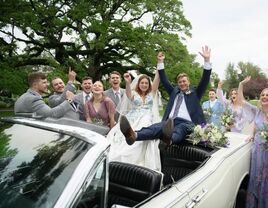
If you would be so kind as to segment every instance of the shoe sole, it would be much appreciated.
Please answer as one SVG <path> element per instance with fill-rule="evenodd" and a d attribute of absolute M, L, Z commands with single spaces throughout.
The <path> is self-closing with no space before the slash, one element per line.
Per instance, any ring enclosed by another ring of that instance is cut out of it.
<path fill-rule="evenodd" d="M 129 122 L 125 116 L 122 116 L 120 120 L 120 129 L 123 134 L 125 137 L 126 141 L 128 145 L 132 145 L 134 142 L 133 140 L 125 136 L 129 130 L 130 128 L 131 130 L 131 126 Z"/>
<path fill-rule="evenodd" d="M 173 119 L 168 119 L 164 125 L 163 128 L 163 136 L 167 138 L 169 138 L 170 142 L 171 142 L 172 133 L 174 124 Z"/>

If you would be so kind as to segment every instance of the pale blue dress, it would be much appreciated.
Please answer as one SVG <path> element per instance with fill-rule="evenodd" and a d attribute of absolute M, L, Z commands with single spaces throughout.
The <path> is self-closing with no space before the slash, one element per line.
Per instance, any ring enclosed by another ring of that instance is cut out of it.
<path fill-rule="evenodd" d="M 146 167 L 152 169 L 160 171 L 161 169 L 160 156 L 159 147 L 158 149 L 159 140 L 138 141 L 131 145 L 127 144 L 124 137 L 119 128 L 119 123 L 113 128 L 112 128 L 107 137 L 111 144 L 110 154 L 109 155 L 111 161 L 117 161 L 129 163 L 138 165 Z M 139 130 L 143 127 L 151 126 L 155 121 L 152 109 L 153 109 L 153 96 L 150 92 L 145 98 L 144 103 L 139 94 L 133 91 L 134 96 L 132 102 L 132 107 L 130 111 L 126 115 L 126 116 L 134 130 Z"/>

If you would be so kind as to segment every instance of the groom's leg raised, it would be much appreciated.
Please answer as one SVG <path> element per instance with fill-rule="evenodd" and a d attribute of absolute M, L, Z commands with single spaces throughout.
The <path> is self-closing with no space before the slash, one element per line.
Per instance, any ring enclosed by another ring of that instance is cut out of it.
<path fill-rule="evenodd" d="M 136 140 L 136 134 L 133 130 L 127 118 L 123 115 L 122 114 L 120 121 L 120 129 L 121 131 L 125 137 L 126 141 L 128 145 L 132 145 Z"/>
<path fill-rule="evenodd" d="M 165 144 L 169 146 L 170 145 L 172 144 L 172 135 L 174 127 L 174 123 L 173 119 L 170 118 L 168 119 L 164 122 L 163 129 L 163 133 L 162 140 Z"/>

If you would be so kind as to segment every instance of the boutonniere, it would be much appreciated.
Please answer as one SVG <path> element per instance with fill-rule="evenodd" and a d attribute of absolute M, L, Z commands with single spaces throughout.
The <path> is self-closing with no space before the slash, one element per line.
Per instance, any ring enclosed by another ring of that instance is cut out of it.
<path fill-rule="evenodd" d="M 191 90 L 188 90 L 184 93 L 187 95 L 191 94 Z"/>

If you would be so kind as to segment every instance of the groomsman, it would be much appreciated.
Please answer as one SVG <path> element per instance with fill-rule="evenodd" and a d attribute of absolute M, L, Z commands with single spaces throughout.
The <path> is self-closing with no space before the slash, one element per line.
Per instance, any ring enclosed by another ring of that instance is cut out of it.
<path fill-rule="evenodd" d="M 48 88 L 48 83 L 47 78 L 45 74 L 40 72 L 36 72 L 29 75 L 28 78 L 29 90 L 28 88 L 27 92 L 20 96 L 16 102 L 14 108 L 15 114 L 26 113 L 34 113 L 38 116 L 44 117 L 44 118 L 48 117 L 59 118 L 64 116 L 67 112 L 72 110 L 71 104 L 73 101 L 74 97 L 73 93 L 67 92 L 66 95 L 66 99 L 60 104 L 53 108 L 49 107 L 44 101 L 42 98 L 42 94 L 47 92 Z"/>
<path fill-rule="evenodd" d="M 216 90 L 214 89 L 210 89 L 209 92 L 209 100 L 204 102 L 203 101 L 202 108 L 203 110 L 208 112 L 212 115 L 207 116 L 207 122 L 210 123 L 211 123 L 219 127 L 220 127 L 220 117 L 224 110 L 224 106 L 222 104 L 216 97 Z M 206 114 L 205 112 L 204 114 Z"/>
<path fill-rule="evenodd" d="M 115 71 L 114 71 L 110 73 L 109 83 L 111 84 L 111 88 L 107 89 L 109 90 L 104 91 L 104 95 L 109 97 L 110 98 L 111 98 L 115 105 L 117 108 L 117 106 L 120 102 L 122 99 L 126 89 L 120 88 L 121 80 L 121 74 L 119 72 Z M 119 115 L 118 110 L 115 114 L 115 121 L 118 121 Z"/>
<path fill-rule="evenodd" d="M 87 101 L 91 99 L 92 95 L 91 89 L 93 84 L 93 82 L 92 78 L 87 76 L 82 79 L 82 81 L 81 85 L 82 91 L 75 96 L 74 101 L 79 104 L 78 111 L 80 120 L 86 120 L 85 117 L 84 106 Z"/>
<path fill-rule="evenodd" d="M 72 70 L 69 70 L 68 77 L 68 83 L 65 85 L 62 79 L 58 77 L 52 79 L 51 83 L 53 88 L 54 92 L 50 97 L 49 95 L 48 103 L 50 107 L 55 107 L 59 105 L 66 100 L 66 93 L 70 93 L 74 94 L 75 92 L 75 87 L 73 83 L 74 83 L 76 77 L 76 73 Z M 77 104 L 73 102 L 72 104 L 73 110 L 68 111 L 65 115 L 65 117 L 71 118 L 77 120 L 79 120 L 79 115 L 77 111 L 78 106 Z"/>
<path fill-rule="evenodd" d="M 121 74 L 119 72 L 115 71 L 114 71 L 110 73 L 109 83 L 111 84 L 111 88 L 110 88 L 104 92 L 104 95 L 110 97 L 115 104 L 117 106 L 119 102 L 120 102 L 122 98 L 124 93 L 125 93 L 125 89 L 121 88 L 120 89 L 121 79 Z"/>
<path fill-rule="evenodd" d="M 120 130 L 124 135 L 128 144 L 131 145 L 136 141 L 159 139 L 161 139 L 168 145 L 174 144 L 178 144 L 185 140 L 186 136 L 190 133 L 192 128 L 197 124 L 202 124 L 206 122 L 203 113 L 202 108 L 199 102 L 209 83 L 211 73 L 210 54 L 210 50 L 206 45 L 199 54 L 204 58 L 204 68 L 202 77 L 197 87 L 195 88 L 190 88 L 190 81 L 188 75 L 185 73 L 180 73 L 177 77 L 177 86 L 173 87 L 168 80 L 165 74 L 164 65 L 164 57 L 162 58 L 163 62 L 162 63 L 158 63 L 157 68 L 159 73 L 160 79 L 164 87 L 168 93 L 170 97 L 164 114 L 162 120 L 162 122 L 153 124 L 151 126 L 145 127 L 138 131 L 133 131 L 126 117 L 122 115 L 120 122 Z"/>

